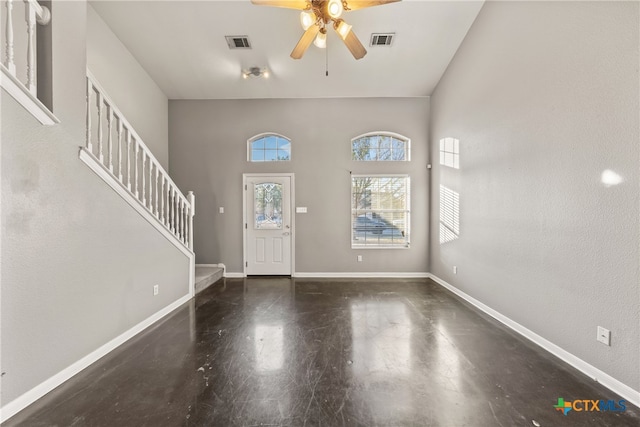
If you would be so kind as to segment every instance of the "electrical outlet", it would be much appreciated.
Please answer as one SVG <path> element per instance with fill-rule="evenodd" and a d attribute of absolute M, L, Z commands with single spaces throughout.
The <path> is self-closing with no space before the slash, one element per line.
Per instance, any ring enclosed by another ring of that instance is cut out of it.
<path fill-rule="evenodd" d="M 611 331 L 607 329 L 600 326 L 598 326 L 597 329 L 597 340 L 602 343 L 610 347 Z"/>
<path fill-rule="evenodd" d="M 457 266 L 453 266 L 453 274 L 457 274 Z"/>
<path fill-rule="evenodd" d="M 364 261 L 363 260 L 363 259 L 362 255 L 358 255 L 357 257 L 357 261 L 360 262 Z"/>
<path fill-rule="evenodd" d="M 154 285 L 153 288 L 153 295 L 155 296 L 159 294 L 159 285 Z"/>

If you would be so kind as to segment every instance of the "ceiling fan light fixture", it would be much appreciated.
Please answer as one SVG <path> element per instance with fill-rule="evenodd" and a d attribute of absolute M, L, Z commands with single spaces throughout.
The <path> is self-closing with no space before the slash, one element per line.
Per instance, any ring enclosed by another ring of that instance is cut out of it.
<path fill-rule="evenodd" d="M 327 36 L 326 31 L 322 32 L 323 31 L 319 32 L 315 39 L 314 44 L 317 47 L 322 49 L 326 48 L 327 42 Z"/>
<path fill-rule="evenodd" d="M 341 0 L 329 0 L 328 4 L 327 5 L 327 12 L 329 16 L 333 19 L 335 19 L 339 18 L 342 14 L 344 10 L 344 8 Z"/>
<path fill-rule="evenodd" d="M 300 22 L 302 27 L 305 31 L 313 25 L 315 24 L 316 18 L 315 14 L 311 11 L 302 11 L 300 15 Z"/>
<path fill-rule="evenodd" d="M 340 19 L 334 22 L 334 27 L 337 32 L 343 40 L 345 40 L 351 31 L 352 27 L 352 26 L 348 24 L 344 21 Z"/>

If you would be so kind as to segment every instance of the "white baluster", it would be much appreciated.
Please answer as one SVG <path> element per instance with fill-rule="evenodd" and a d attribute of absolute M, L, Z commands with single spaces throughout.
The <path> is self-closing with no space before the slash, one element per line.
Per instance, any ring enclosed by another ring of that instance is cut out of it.
<path fill-rule="evenodd" d="M 175 235 L 175 201 L 173 185 L 171 185 L 171 198 L 170 211 L 171 211 L 170 215 L 171 217 L 170 222 L 172 231 Z"/>
<path fill-rule="evenodd" d="M 135 197 L 139 199 L 138 168 L 139 170 L 138 163 L 138 157 L 139 147 L 137 139 L 134 139 L 134 176 Z"/>
<path fill-rule="evenodd" d="M 176 196 L 176 190 L 172 185 L 171 190 L 172 194 L 173 192 L 173 196 L 171 199 L 171 211 L 172 211 L 171 215 L 173 218 L 173 234 L 178 235 L 178 199 Z"/>
<path fill-rule="evenodd" d="M 172 216 L 173 224 L 173 230 L 175 235 L 178 236 L 178 223 L 177 210 L 177 206 L 178 200 L 176 191 L 173 188 L 172 208 L 173 212 Z"/>
<path fill-rule="evenodd" d="M 178 210 L 179 204 L 179 198 L 176 191 L 176 193 L 174 201 L 174 232 L 175 236 L 179 239 L 180 238 L 179 217 L 178 215 L 179 209 Z"/>
<path fill-rule="evenodd" d="M 193 229 L 193 218 L 195 214 L 195 196 L 193 191 L 189 191 L 187 196 L 189 204 L 188 221 L 189 237 L 188 241 L 188 245 L 189 249 L 193 251 L 194 242 L 193 237 L 194 236 Z"/>
<path fill-rule="evenodd" d="M 149 209 L 153 215 L 153 191 L 154 185 L 152 181 L 153 181 L 153 168 L 154 164 L 151 157 L 149 159 Z"/>
<path fill-rule="evenodd" d="M 6 11 L 7 15 L 6 20 L 6 42 L 5 40 L 6 48 L 6 60 L 5 64 L 10 73 L 15 76 L 16 72 L 16 68 L 14 60 L 14 46 L 13 23 L 12 14 L 13 4 L 13 0 L 6 0 Z"/>
<path fill-rule="evenodd" d="M 182 222 L 182 239 L 185 244 L 187 244 L 187 232 L 188 232 L 186 219 L 187 217 L 187 202 L 183 198 L 182 203 L 182 208 L 181 212 Z"/>
<path fill-rule="evenodd" d="M 166 224 L 167 228 L 171 231 L 171 186 L 169 181 L 167 181 L 166 200 Z"/>
<path fill-rule="evenodd" d="M 142 199 L 143 205 L 147 206 L 146 205 L 146 194 L 145 187 L 146 189 L 145 182 L 145 173 L 146 153 L 144 149 L 141 151 L 142 155 L 142 174 L 141 172 L 142 178 Z"/>
<path fill-rule="evenodd" d="M 103 95 L 98 90 L 97 94 L 98 118 L 98 146 L 99 154 L 98 158 L 102 164 L 104 159 L 103 154 L 103 137 L 102 122 L 103 100 Z"/>
<path fill-rule="evenodd" d="M 179 232 L 180 240 L 183 241 L 184 237 L 184 230 L 183 225 L 184 227 L 183 208 L 183 201 L 181 195 L 179 198 L 178 212 L 179 224 Z"/>
<path fill-rule="evenodd" d="M 25 18 L 27 25 L 27 81 L 26 86 L 32 95 L 37 95 L 36 76 L 35 42 L 36 11 L 32 3 L 28 1 L 25 1 Z"/>
<path fill-rule="evenodd" d="M 122 167 L 122 137 L 123 127 L 122 118 L 117 116 L 118 120 L 118 178 L 121 183 L 123 182 Z"/>
<path fill-rule="evenodd" d="M 186 246 L 187 242 L 187 231 L 188 233 L 186 222 L 186 201 L 182 200 L 181 205 L 181 223 L 182 221 L 181 230 L 182 230 L 181 235 L 181 240 Z"/>
<path fill-rule="evenodd" d="M 158 166 L 156 164 L 155 173 L 155 181 L 154 179 L 155 187 L 155 215 L 158 219 L 159 217 L 159 203 L 158 199 L 160 195 L 158 186 L 159 170 Z"/>
<path fill-rule="evenodd" d="M 108 165 L 109 169 L 113 174 L 113 166 L 112 143 L 113 145 L 112 138 L 112 129 L 113 111 L 112 107 L 109 103 L 107 106 L 108 110 L 107 120 L 108 136 Z"/>
<path fill-rule="evenodd" d="M 127 187 L 130 192 L 132 188 L 131 183 L 131 134 L 129 129 L 127 128 L 127 161 Z"/>
<path fill-rule="evenodd" d="M 170 183 L 171 182 L 167 181 L 166 196 L 166 214 L 165 212 L 166 218 L 166 225 L 169 230 L 171 230 L 171 211 L 170 213 L 171 205 L 171 188 Z"/>
<path fill-rule="evenodd" d="M 93 149 L 91 139 L 91 93 L 93 90 L 93 86 L 89 77 L 87 77 L 86 100 L 87 104 L 86 121 L 86 149 L 92 153 Z"/>
<path fill-rule="evenodd" d="M 165 218 L 165 208 L 164 210 L 165 204 L 165 195 L 166 197 L 165 189 L 165 181 L 164 174 L 162 174 L 161 177 L 161 199 L 160 216 L 161 222 L 166 225 Z"/>
<path fill-rule="evenodd" d="M 180 228 L 180 239 L 183 243 L 184 241 L 184 213 L 184 203 L 182 199 L 182 197 L 180 197 L 179 204 L 179 208 Z"/>
<path fill-rule="evenodd" d="M 167 207 L 167 219 L 169 227 L 170 230 L 173 231 L 173 201 L 172 192 L 173 187 L 172 187 L 170 182 L 168 182 L 168 186 L 169 192 L 168 190 Z"/>

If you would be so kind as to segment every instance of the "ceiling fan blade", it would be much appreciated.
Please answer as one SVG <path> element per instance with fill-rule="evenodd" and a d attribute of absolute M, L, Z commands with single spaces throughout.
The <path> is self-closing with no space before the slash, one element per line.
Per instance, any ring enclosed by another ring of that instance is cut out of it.
<path fill-rule="evenodd" d="M 298 43 L 292 51 L 290 56 L 294 59 L 300 59 L 314 40 L 320 29 L 318 25 L 313 25 L 307 29 L 300 39 Z"/>
<path fill-rule="evenodd" d="M 307 0 L 251 0 L 252 4 L 257 5 L 270 6 L 287 8 L 294 9 L 303 10 L 307 8 L 309 3 Z"/>
<path fill-rule="evenodd" d="M 349 10 L 356 10 L 376 6 L 397 2 L 402 0 L 348 0 L 347 3 Z"/>
<path fill-rule="evenodd" d="M 367 54 L 366 50 L 358 38 L 352 30 L 347 33 L 346 37 L 343 38 L 340 34 L 336 28 L 336 31 L 343 40 L 345 44 L 356 60 L 363 58 Z"/>

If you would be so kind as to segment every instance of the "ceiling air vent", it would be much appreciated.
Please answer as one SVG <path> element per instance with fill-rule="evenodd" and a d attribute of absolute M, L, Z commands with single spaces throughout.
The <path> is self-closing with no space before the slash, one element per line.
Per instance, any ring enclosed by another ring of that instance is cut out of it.
<path fill-rule="evenodd" d="M 248 36 L 224 36 L 230 49 L 251 49 L 251 45 L 249 41 Z"/>
<path fill-rule="evenodd" d="M 371 36 L 370 46 L 390 46 L 395 36 L 395 33 L 373 33 Z"/>

